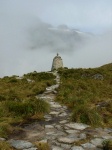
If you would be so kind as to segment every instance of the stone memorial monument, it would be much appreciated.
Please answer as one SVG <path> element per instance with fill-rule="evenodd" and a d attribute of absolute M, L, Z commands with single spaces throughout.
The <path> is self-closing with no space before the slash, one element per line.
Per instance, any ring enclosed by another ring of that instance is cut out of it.
<path fill-rule="evenodd" d="M 56 70 L 59 68 L 63 68 L 63 63 L 62 59 L 57 52 L 57 56 L 54 57 L 52 65 L 51 71 Z"/>

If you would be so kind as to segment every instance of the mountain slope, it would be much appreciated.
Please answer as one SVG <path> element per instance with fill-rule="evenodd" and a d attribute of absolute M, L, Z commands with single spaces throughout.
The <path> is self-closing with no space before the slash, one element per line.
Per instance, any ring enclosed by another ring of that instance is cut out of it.
<path fill-rule="evenodd" d="M 61 77 L 62 81 L 61 80 L 62 83 L 58 91 L 57 101 L 61 101 L 60 102 L 65 104 L 71 109 L 73 113 L 72 116 L 72 120 L 89 124 L 95 126 L 99 125 L 112 127 L 112 64 L 108 64 L 101 67 L 92 69 L 65 69 L 59 70 L 59 73 Z"/>

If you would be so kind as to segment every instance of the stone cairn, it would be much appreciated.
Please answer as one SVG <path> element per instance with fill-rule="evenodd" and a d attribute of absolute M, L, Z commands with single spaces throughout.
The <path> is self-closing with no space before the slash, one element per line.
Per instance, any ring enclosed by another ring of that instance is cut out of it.
<path fill-rule="evenodd" d="M 63 63 L 62 59 L 57 52 L 57 56 L 54 57 L 52 65 L 51 71 L 57 70 L 59 68 L 63 68 Z"/>

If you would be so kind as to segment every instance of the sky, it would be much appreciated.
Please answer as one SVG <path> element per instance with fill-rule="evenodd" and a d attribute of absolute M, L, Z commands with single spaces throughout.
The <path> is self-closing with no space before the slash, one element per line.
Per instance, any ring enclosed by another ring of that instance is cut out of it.
<path fill-rule="evenodd" d="M 70 67 L 95 67 L 111 62 L 112 58 L 112 43 L 111 45 L 112 37 L 112 0 L 52 0 L 0 0 L 0 76 L 3 76 L 16 74 L 21 75 L 27 72 L 34 71 L 34 70 L 41 71 L 45 71 L 50 70 L 52 64 L 52 60 L 55 55 L 58 51 L 51 51 L 49 46 L 40 48 L 37 46 L 33 51 L 31 47 L 34 43 L 32 41 L 34 34 L 31 34 L 31 31 L 36 29 L 38 25 L 41 22 L 50 24 L 55 27 L 59 26 L 59 25 L 63 24 L 67 25 L 70 29 L 77 29 L 83 32 L 88 32 L 94 34 L 95 36 L 94 40 L 91 40 L 83 46 L 83 48 L 76 50 L 71 54 L 68 48 L 68 53 L 61 51 L 60 54 L 62 56 L 65 66 Z"/>
<path fill-rule="evenodd" d="M 112 1 L 110 0 L 68 0 L 21 0 L 0 0 L 0 5 L 1 15 L 7 14 L 12 15 L 24 15 L 26 14 L 31 15 L 36 17 L 36 16 L 40 17 L 43 21 L 50 23 L 54 25 L 66 24 L 69 26 L 75 28 L 73 27 L 79 28 L 86 31 L 97 32 L 99 31 L 97 30 L 101 30 L 101 31 L 108 28 L 111 28 L 112 24 Z"/>

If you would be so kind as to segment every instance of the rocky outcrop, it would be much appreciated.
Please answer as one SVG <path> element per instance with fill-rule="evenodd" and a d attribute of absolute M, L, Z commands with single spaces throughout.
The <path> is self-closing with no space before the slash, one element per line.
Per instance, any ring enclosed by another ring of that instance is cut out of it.
<path fill-rule="evenodd" d="M 104 79 L 103 75 L 99 74 L 96 74 L 92 76 L 94 79 L 99 80 L 103 80 Z"/>

